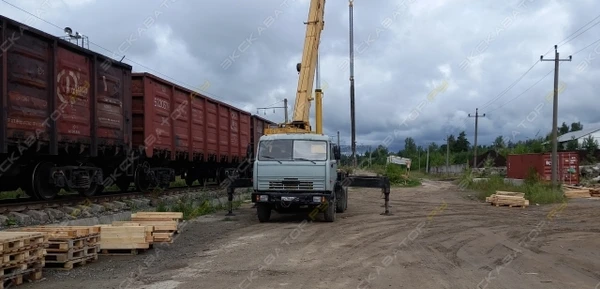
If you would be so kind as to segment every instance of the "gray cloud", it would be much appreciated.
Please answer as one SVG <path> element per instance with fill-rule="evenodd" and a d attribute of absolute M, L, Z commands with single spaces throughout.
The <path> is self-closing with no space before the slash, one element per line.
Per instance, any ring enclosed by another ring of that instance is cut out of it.
<path fill-rule="evenodd" d="M 355 1 L 356 104 L 357 142 L 377 146 L 391 135 L 390 149 L 397 150 L 403 146 L 405 137 L 413 136 L 419 144 L 442 141 L 446 133 L 466 131 L 472 143 L 475 120 L 466 116 L 477 108 L 487 116 L 480 119 L 479 143 L 489 143 L 498 135 L 515 136 L 521 139 L 550 131 L 552 105 L 544 99 L 553 89 L 552 74 L 521 96 L 508 102 L 533 84 L 553 68 L 552 62 L 540 62 L 506 94 L 492 101 L 555 44 L 560 44 L 559 51 L 564 58 L 600 38 L 600 24 L 565 44 L 559 42 L 596 16 L 598 5 L 595 0 L 567 1 L 516 0 L 510 1 L 440 0 L 424 1 L 380 0 L 375 6 L 372 1 Z M 38 0 L 10 1 L 59 27 L 35 19 L 31 25 L 51 34 L 61 35 L 61 27 L 68 26 L 89 36 L 92 49 L 119 59 L 124 56 L 156 71 L 149 72 L 191 88 L 205 87 L 207 95 L 255 113 L 257 107 L 267 106 L 286 97 L 293 106 L 297 84 L 295 65 L 301 59 L 308 6 L 308 0 L 268 0 L 244 2 L 230 0 L 208 1 L 160 0 L 48 1 L 52 5 L 44 5 Z M 349 71 L 346 66 L 348 55 L 348 7 L 346 1 L 328 1 L 321 47 L 321 73 L 325 94 L 324 121 L 326 133 L 333 136 L 340 130 L 343 142 L 350 141 Z M 586 127 L 597 125 L 600 119 L 594 106 L 600 71 L 600 48 L 597 44 L 574 55 L 572 62 L 561 62 L 560 79 L 566 85 L 560 96 L 559 122 L 581 121 Z M 32 17 L 0 1 L 0 10 L 3 15 L 23 23 Z M 283 121 L 283 112 L 269 110 L 265 117 L 277 121 Z M 430 101 L 427 96 L 444 82 L 448 85 Z M 126 60 L 137 71 L 147 71 L 144 67 Z M 554 57 L 551 51 L 546 57 Z"/>

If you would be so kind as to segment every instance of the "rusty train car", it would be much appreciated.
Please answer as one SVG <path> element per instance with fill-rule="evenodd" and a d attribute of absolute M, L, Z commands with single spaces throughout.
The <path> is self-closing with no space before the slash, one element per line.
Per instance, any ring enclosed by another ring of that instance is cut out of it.
<path fill-rule="evenodd" d="M 126 191 L 133 182 L 137 190 L 144 191 L 167 187 L 180 175 L 190 187 L 195 180 L 215 179 L 220 183 L 229 171 L 236 168 L 250 157 L 254 143 L 263 133 L 265 127 L 274 123 L 243 110 L 197 93 L 148 73 L 133 73 L 131 66 L 66 41 L 0 15 L 0 96 L 0 191 L 21 189 L 34 198 L 45 200 L 53 199 L 61 189 L 89 196 L 101 193 L 106 187 L 114 185 Z"/>

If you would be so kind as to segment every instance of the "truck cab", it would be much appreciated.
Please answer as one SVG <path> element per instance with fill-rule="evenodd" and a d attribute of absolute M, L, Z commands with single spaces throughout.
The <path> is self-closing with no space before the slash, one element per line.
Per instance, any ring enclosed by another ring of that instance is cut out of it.
<path fill-rule="evenodd" d="M 269 221 L 272 210 L 282 213 L 296 213 L 300 211 L 314 211 L 318 209 L 324 213 L 326 221 L 334 221 L 336 212 L 344 211 L 347 203 L 347 194 L 341 186 L 341 176 L 338 172 L 338 163 L 341 157 L 339 148 L 330 141 L 329 137 L 321 134 L 295 134 L 278 134 L 264 135 L 260 138 L 256 150 L 256 156 L 253 166 L 253 185 L 252 202 L 256 204 L 258 217 L 260 222 Z"/>

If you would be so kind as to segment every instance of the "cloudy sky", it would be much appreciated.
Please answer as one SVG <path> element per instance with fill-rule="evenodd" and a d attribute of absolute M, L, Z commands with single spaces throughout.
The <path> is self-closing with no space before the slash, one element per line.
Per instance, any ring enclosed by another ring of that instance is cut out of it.
<path fill-rule="evenodd" d="M 357 144 L 376 146 L 392 139 L 389 149 L 397 150 L 403 147 L 405 137 L 412 136 L 420 145 L 432 142 L 442 143 L 446 134 L 465 130 L 473 143 L 474 119 L 467 116 L 477 108 L 487 115 L 479 121 L 479 143 L 491 143 L 496 136 L 504 134 L 505 138 L 524 139 L 549 132 L 552 124 L 552 101 L 548 98 L 553 88 L 553 62 L 539 62 L 540 55 L 547 53 L 546 58 L 554 58 L 553 45 L 558 44 L 561 59 L 573 54 L 573 62 L 560 62 L 560 80 L 559 123 L 581 121 L 585 128 L 600 126 L 596 97 L 600 87 L 600 42 L 580 50 L 600 39 L 600 3 L 596 0 L 505 0 L 356 0 L 354 10 Z M 202 90 L 207 95 L 254 113 L 257 107 L 280 106 L 285 97 L 293 107 L 298 76 L 294 66 L 301 58 L 309 0 L 271 0 L 249 1 L 217 0 L 0 0 L 0 14 L 57 36 L 62 34 L 62 28 L 68 26 L 90 38 L 90 49 L 120 59 L 125 54 L 125 61 L 133 66 L 135 71 L 147 71 L 187 87 Z M 325 27 L 321 41 L 321 73 L 324 92 L 324 124 L 326 133 L 333 136 L 340 130 L 342 143 L 350 144 L 349 55 L 348 2 L 328 0 L 325 9 Z M 262 116 L 277 122 L 283 121 L 283 111 L 279 109 Z M 37 19 L 5 2 L 13 4 L 47 21 Z"/>

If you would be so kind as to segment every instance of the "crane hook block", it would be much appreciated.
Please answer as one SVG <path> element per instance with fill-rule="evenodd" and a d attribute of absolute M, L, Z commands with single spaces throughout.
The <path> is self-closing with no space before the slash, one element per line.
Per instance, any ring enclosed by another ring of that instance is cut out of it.
<path fill-rule="evenodd" d="M 297 63 L 296 68 L 298 73 L 299 71 L 300 73 L 301 67 L 301 63 Z"/>

